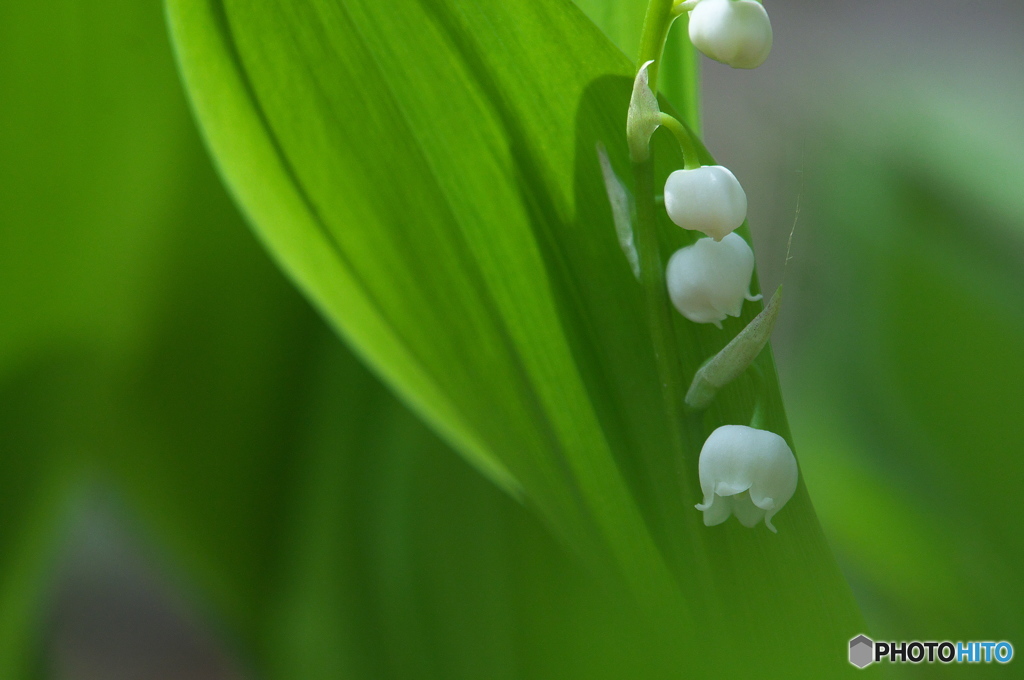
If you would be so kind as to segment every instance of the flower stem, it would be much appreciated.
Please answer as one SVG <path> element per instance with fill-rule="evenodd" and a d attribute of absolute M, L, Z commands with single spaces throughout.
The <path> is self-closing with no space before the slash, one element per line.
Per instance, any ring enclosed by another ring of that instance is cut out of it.
<path fill-rule="evenodd" d="M 666 520 L 674 516 L 681 524 L 670 524 L 681 533 L 686 526 L 695 543 L 687 546 L 678 532 L 666 545 L 668 562 L 674 565 L 684 591 L 696 611 L 709 611 L 716 598 L 713 573 L 708 557 L 710 551 L 705 544 L 707 533 L 699 530 L 700 519 L 685 506 L 682 517 L 676 515 L 672 505 L 682 498 L 687 504 L 701 498 L 692 480 L 703 437 L 701 414 L 685 408 L 685 394 L 689 380 L 684 374 L 675 327 L 675 310 L 670 301 L 665 280 L 665 263 L 662 258 L 658 234 L 659 217 L 665 217 L 664 208 L 658 209 L 655 198 L 654 157 L 650 153 L 646 159 L 633 163 L 636 216 L 634 238 L 640 265 L 640 281 L 668 429 L 670 453 L 674 466 L 675 479 L 669 487 L 662 486 L 656 479 L 651 488 L 667 491 L 669 496 L 660 491 L 656 492 Z M 673 13 L 674 0 L 649 0 L 642 33 L 638 67 L 653 59 L 648 71 L 650 90 L 657 96 L 658 68 L 670 27 L 676 17 Z M 717 614 L 712 614 L 710 625 L 717 625 Z M 664 468 L 658 468 L 659 477 L 665 473 Z"/>
<path fill-rule="evenodd" d="M 673 309 L 669 300 L 665 280 L 665 264 L 662 259 L 657 231 L 658 215 L 655 201 L 653 159 L 649 158 L 633 164 L 637 218 L 634 233 L 640 264 L 641 274 L 640 278 L 662 393 L 678 460 L 682 459 L 688 447 L 683 422 L 684 417 L 685 391 L 682 368 L 672 317 Z M 648 70 L 651 91 L 657 94 L 657 70 L 669 29 L 674 18 L 672 12 L 673 0 L 649 0 L 641 40 L 639 65 L 654 60 Z"/>
<path fill-rule="evenodd" d="M 657 95 L 657 80 L 661 58 L 670 27 L 676 17 L 673 13 L 673 6 L 674 0 L 649 0 L 642 31 L 638 64 L 638 68 L 648 61 L 655 61 L 648 69 L 650 89 Z"/>
<path fill-rule="evenodd" d="M 672 132 L 680 146 L 684 159 L 684 169 L 691 170 L 701 167 L 701 163 L 699 159 L 698 152 L 689 129 L 682 123 L 674 117 L 663 112 L 659 116 L 660 125 Z"/>
<path fill-rule="evenodd" d="M 750 423 L 750 427 L 757 429 L 767 429 L 767 409 L 766 405 L 767 379 L 760 367 L 756 364 L 751 364 L 748 370 L 752 377 L 754 393 L 755 393 L 755 404 Z"/>
<path fill-rule="evenodd" d="M 674 15 L 678 16 L 693 9 L 699 0 L 675 0 L 672 11 Z"/>
<path fill-rule="evenodd" d="M 645 303 L 662 390 L 673 425 L 682 417 L 685 398 L 683 388 L 682 371 L 673 324 L 671 304 L 668 297 L 665 279 L 665 267 L 662 259 L 656 230 L 658 221 L 654 199 L 653 170 L 651 159 L 634 165 L 637 201 L 637 220 L 635 234 L 641 272 L 640 282 L 644 292 Z"/>

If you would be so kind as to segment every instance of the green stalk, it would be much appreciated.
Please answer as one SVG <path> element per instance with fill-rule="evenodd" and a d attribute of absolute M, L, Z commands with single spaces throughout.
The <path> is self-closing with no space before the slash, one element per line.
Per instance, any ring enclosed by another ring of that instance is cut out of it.
<path fill-rule="evenodd" d="M 682 420 L 684 415 L 685 393 L 682 369 L 672 317 L 673 310 L 668 296 L 665 279 L 665 264 L 662 259 L 657 232 L 657 208 L 655 201 L 653 158 L 633 163 L 636 197 L 636 222 L 634 232 L 641 272 L 640 277 L 662 394 L 670 422 L 677 459 L 681 459 L 686 449 Z M 658 66 L 673 17 L 673 0 L 650 0 L 645 17 L 638 64 L 655 61 L 648 69 L 650 89 L 657 95 Z"/>
<path fill-rule="evenodd" d="M 698 152 L 690 133 L 681 122 L 669 114 L 661 113 L 659 119 L 661 126 L 669 130 L 675 137 L 680 146 L 684 159 L 684 169 L 689 170 L 699 168 L 701 165 Z"/>
<path fill-rule="evenodd" d="M 684 413 L 685 396 L 683 375 L 673 323 L 673 309 L 668 296 L 665 278 L 665 266 L 661 256 L 657 233 L 657 208 L 654 199 L 653 161 L 649 159 L 634 165 L 637 203 L 637 220 L 634 231 L 641 271 L 640 282 L 643 290 L 647 317 L 649 321 L 658 373 L 664 399 L 676 439 L 677 451 L 683 452 L 683 441 L 679 425 Z"/>
<path fill-rule="evenodd" d="M 655 61 L 648 69 L 650 89 L 657 95 L 657 80 L 661 58 L 670 27 L 676 16 L 673 12 L 674 0 L 650 0 L 648 5 L 642 30 L 638 64 L 638 68 L 648 61 Z"/>

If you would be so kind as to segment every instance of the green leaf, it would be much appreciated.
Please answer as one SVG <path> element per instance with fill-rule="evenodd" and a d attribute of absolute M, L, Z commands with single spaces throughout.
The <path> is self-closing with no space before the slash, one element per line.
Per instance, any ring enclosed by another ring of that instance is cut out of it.
<path fill-rule="evenodd" d="M 251 30 L 228 36 L 228 15 L 194 3 L 172 13 L 173 26 L 204 26 L 201 49 L 249 49 L 269 77 L 275 72 L 273 56 L 320 60 L 322 44 L 270 28 L 292 23 L 296 30 L 328 30 L 351 46 L 337 70 L 321 72 L 303 67 L 306 79 L 285 78 L 280 84 L 299 89 L 274 100 L 277 105 L 312 97 L 317 107 L 251 108 L 250 90 L 262 85 L 236 68 L 232 53 L 197 53 L 197 67 L 223 69 L 212 82 L 226 81 L 236 89 L 218 89 L 218 100 L 234 105 L 212 113 L 232 117 L 223 142 L 249 158 L 236 185 L 258 224 L 275 226 L 261 233 L 316 302 L 408 396 L 486 472 L 515 494 L 527 485 L 530 499 L 573 540 L 591 542 L 596 522 L 616 545 L 621 560 L 650 560 L 653 552 L 635 516 L 561 326 L 546 267 L 540 240 L 570 209 L 571 177 L 558 177 L 550 165 L 572 163 L 574 136 L 563 127 L 571 118 L 584 81 L 571 77 L 573 61 L 588 57 L 585 44 L 576 55 L 552 55 L 532 70 L 549 70 L 544 83 L 567 77 L 577 92 L 532 104 L 531 122 L 549 121 L 546 130 L 520 130 L 514 98 L 505 101 L 457 16 L 431 16 L 424 8 L 398 13 L 377 6 L 361 9 L 381 16 L 361 17 L 359 29 L 381 32 L 397 21 L 404 40 L 383 45 L 399 54 L 373 55 L 368 48 L 382 37 L 357 33 L 348 8 L 280 6 L 250 15 L 244 8 L 224 7 L 252 23 Z M 570 36 L 586 25 L 579 14 L 514 17 Z M 527 88 L 527 45 L 504 58 L 503 74 Z M 299 115 L 303 123 L 265 136 L 263 123 L 278 114 Z M 442 79 L 433 88 L 418 88 L 405 60 Z M 518 183 L 543 181 L 545 175 L 560 186 L 557 194 Z M 283 147 L 293 143 L 302 160 L 289 160 Z M 454 44 L 441 51 L 441 23 Z M 601 54 L 602 45 L 591 32 L 592 53 Z M 446 108 L 445 121 L 432 122 L 437 109 Z M 544 158 L 533 157 L 538 143 L 547 147 Z M 392 151 L 399 163 L 386 162 L 381 151 Z M 527 44 L 538 47 L 545 33 L 536 34 Z M 344 153 L 324 155 L 325 144 Z M 510 27 L 513 16 L 494 18 Z M 398 98 L 404 92 L 417 96 L 410 102 Z M 187 77 L 190 56 L 181 54 Z M 610 263 L 621 271 L 621 255 Z M 362 90 L 374 96 L 351 98 Z M 467 19 L 485 19 L 473 11 Z"/>
<path fill-rule="evenodd" d="M 862 626 L 802 488 L 779 517 L 780 537 L 731 525 L 708 530 L 694 509 L 698 444 L 717 424 L 748 421 L 754 401 L 745 383 L 726 388 L 703 422 L 689 422 L 690 450 L 672 451 L 638 288 L 616 241 L 594 148 L 603 140 L 615 167 L 626 168 L 623 133 L 633 68 L 573 6 L 557 1 L 498 3 L 430 2 L 397 8 L 374 2 L 205 2 L 172 0 L 167 4 L 181 69 L 207 140 L 226 180 L 264 242 L 305 294 L 391 385 L 481 471 L 536 511 L 603 579 L 618 574 L 692 650 L 712 639 L 700 663 L 837 673 L 846 668 L 842 646 Z M 759 305 L 751 305 L 724 332 L 677 321 L 686 369 L 691 372 L 757 313 Z M 758 361 L 772 386 L 768 423 L 788 436 L 769 354 Z M 655 145 L 661 179 L 682 162 L 664 139 Z M 688 239 L 662 219 L 666 253 Z M 752 649 L 788 649 L 767 662 Z M 748 655 L 728 652 L 729 639 L 740 640 Z M 794 638 L 806 641 L 810 652 L 784 643 Z M 785 632 L 764 626 L 773 620 L 786 620 Z"/>

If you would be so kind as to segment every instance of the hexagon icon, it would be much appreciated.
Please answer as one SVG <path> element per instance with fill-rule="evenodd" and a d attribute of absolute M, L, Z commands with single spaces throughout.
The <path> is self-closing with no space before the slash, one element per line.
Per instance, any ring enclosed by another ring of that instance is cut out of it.
<path fill-rule="evenodd" d="M 849 647 L 849 662 L 859 668 L 863 668 L 873 662 L 873 641 L 862 634 L 850 640 Z"/>

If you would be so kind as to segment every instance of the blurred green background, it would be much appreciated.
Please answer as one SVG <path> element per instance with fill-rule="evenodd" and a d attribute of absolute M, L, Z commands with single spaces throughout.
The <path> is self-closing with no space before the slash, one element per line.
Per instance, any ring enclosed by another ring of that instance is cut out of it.
<path fill-rule="evenodd" d="M 259 667 L 314 677 L 469 677 L 569 677 L 568 659 L 590 659 L 574 676 L 656 675 L 685 660 L 652 660 L 649 670 L 608 642 L 628 631 L 642 647 L 659 633 L 623 623 L 630 610 L 579 578 L 566 556 L 533 518 L 473 472 L 377 384 L 276 270 L 238 215 L 202 148 L 177 78 L 159 2 L 4 1 L 0 11 L 0 677 L 119 678 L 251 678 Z M 741 74 L 704 60 L 707 144 L 747 187 L 758 262 L 766 290 L 785 278 L 788 298 L 773 342 L 805 479 L 823 524 L 876 639 L 1004 639 L 1024 646 L 1024 518 L 1017 501 L 1024 484 L 1024 447 L 1018 428 L 1024 399 L 1024 128 L 1024 10 L 1012 3 L 899 2 L 771 4 L 776 49 L 765 68 Z M 964 668 L 901 668 L 921 677 L 964 674 Z M 798 203 L 792 261 L 782 267 Z"/>

